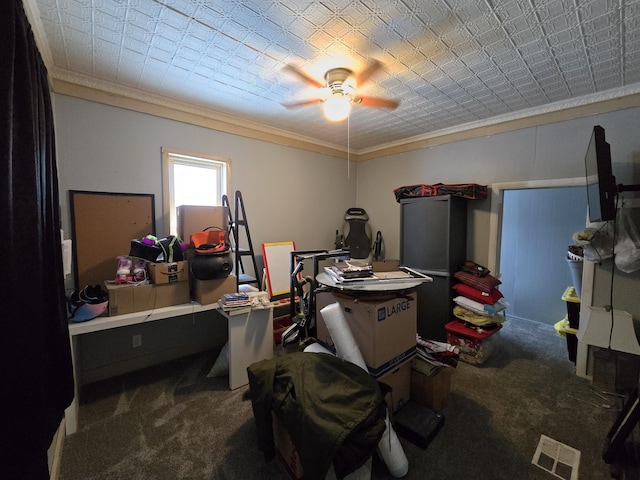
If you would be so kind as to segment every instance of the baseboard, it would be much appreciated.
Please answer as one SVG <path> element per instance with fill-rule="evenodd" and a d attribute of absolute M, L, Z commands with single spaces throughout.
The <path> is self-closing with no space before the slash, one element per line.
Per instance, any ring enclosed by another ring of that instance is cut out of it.
<path fill-rule="evenodd" d="M 63 451 L 64 441 L 66 434 L 66 427 L 65 420 L 63 417 L 55 434 L 48 453 L 49 459 L 49 464 L 50 480 L 59 480 L 60 476 L 60 470 Z"/>

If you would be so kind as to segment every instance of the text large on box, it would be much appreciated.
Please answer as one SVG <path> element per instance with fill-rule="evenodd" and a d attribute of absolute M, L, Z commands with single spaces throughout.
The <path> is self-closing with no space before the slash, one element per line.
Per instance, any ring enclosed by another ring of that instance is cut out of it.
<path fill-rule="evenodd" d="M 329 292 L 322 292 L 317 294 L 316 298 L 317 312 L 317 337 L 320 342 L 329 346 L 334 346 L 333 340 L 319 311 L 327 305 L 338 302 L 370 373 L 380 375 L 415 354 L 417 325 L 416 304 L 414 297 L 395 297 L 385 301 L 371 302 L 358 298 L 340 295 Z"/>

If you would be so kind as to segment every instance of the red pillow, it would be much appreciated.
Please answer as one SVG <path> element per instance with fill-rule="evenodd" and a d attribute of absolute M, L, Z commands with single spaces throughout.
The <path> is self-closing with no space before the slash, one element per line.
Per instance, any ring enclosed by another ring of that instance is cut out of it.
<path fill-rule="evenodd" d="M 481 291 L 488 294 L 502 282 L 499 279 L 489 274 L 482 277 L 476 276 L 462 271 L 454 272 L 454 277 L 463 283 L 472 287 L 476 288 Z"/>
<path fill-rule="evenodd" d="M 463 283 L 458 283 L 452 287 L 456 292 L 470 299 L 484 304 L 493 305 L 499 300 L 503 298 L 503 294 L 494 287 L 489 294 L 485 293 L 478 289 L 470 286 Z"/>

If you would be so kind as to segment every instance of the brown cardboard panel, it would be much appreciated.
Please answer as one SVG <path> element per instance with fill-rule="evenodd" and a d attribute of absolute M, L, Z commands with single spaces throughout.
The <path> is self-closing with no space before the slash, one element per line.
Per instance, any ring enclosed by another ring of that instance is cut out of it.
<path fill-rule="evenodd" d="M 155 293 L 155 297 L 153 300 L 153 304 L 152 308 L 159 308 L 190 303 L 191 299 L 190 300 L 189 281 L 182 281 L 175 283 L 169 284 L 153 285 L 153 289 Z"/>
<path fill-rule="evenodd" d="M 228 229 L 228 222 L 229 210 L 227 207 L 217 206 L 183 205 L 178 207 L 178 216 L 177 220 L 178 226 L 178 234 L 186 243 L 190 243 L 190 238 L 191 234 L 202 231 L 210 227 L 217 227 L 225 231 Z"/>
<path fill-rule="evenodd" d="M 398 407 L 403 405 L 410 400 L 411 394 L 411 360 L 406 360 L 406 361 L 376 379 L 380 382 L 383 382 L 391 387 L 392 391 L 386 395 L 385 399 L 393 413 Z"/>
<path fill-rule="evenodd" d="M 380 272 L 397 271 L 399 268 L 399 260 L 394 260 L 388 259 L 390 260 L 381 260 L 372 262 L 372 270 L 375 272 Z"/>
<path fill-rule="evenodd" d="M 233 293 L 237 291 L 237 280 L 235 275 L 230 275 L 224 279 L 204 280 L 193 279 L 193 296 L 194 300 L 203 305 L 218 302 L 224 293 Z"/>
<path fill-rule="evenodd" d="M 445 406 L 450 393 L 451 378 L 454 369 L 450 367 L 443 367 L 433 372 L 430 376 L 412 367 L 410 376 L 411 380 L 411 399 L 417 403 L 428 406 L 437 412 L 441 412 Z M 411 362 L 417 362 L 423 360 L 415 359 Z"/>

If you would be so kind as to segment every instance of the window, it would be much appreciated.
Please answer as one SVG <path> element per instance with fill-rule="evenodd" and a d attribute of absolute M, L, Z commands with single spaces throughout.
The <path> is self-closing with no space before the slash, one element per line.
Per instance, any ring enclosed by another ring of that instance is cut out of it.
<path fill-rule="evenodd" d="M 218 206 L 222 204 L 222 196 L 228 193 L 230 182 L 230 160 L 212 156 L 182 151 L 162 147 L 163 187 L 163 211 L 165 222 L 165 230 L 174 235 L 177 233 L 177 208 L 181 205 L 203 205 Z"/>

